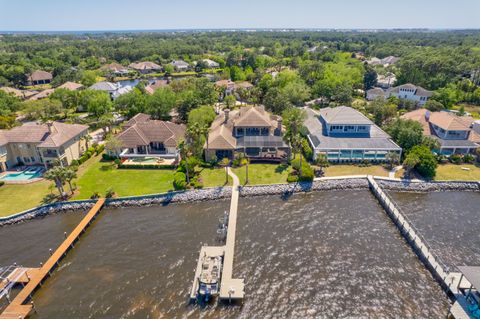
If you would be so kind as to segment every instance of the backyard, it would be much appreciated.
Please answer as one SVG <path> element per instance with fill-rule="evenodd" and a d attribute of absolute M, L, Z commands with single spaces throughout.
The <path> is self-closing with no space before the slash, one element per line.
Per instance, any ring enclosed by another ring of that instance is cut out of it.
<path fill-rule="evenodd" d="M 457 165 L 453 164 L 443 164 L 438 166 L 436 172 L 435 180 L 471 180 L 480 181 L 480 166 L 472 164 L 461 164 Z"/>
<path fill-rule="evenodd" d="M 29 184 L 7 184 L 0 187 L 0 217 L 9 215 L 23 211 L 41 204 L 43 197 L 48 194 L 49 190 L 50 181 L 41 181 Z"/>
<path fill-rule="evenodd" d="M 371 175 L 388 177 L 389 171 L 380 165 L 374 165 L 362 167 L 355 165 L 344 165 L 338 164 L 340 165 L 331 165 L 325 168 L 324 167 L 325 177 L 343 176 L 350 175 Z"/>
<path fill-rule="evenodd" d="M 267 184 L 286 183 L 287 177 L 290 171 L 290 167 L 282 165 L 270 164 L 250 164 L 248 167 L 249 185 Z M 212 187 L 225 185 L 226 176 L 224 168 L 215 168 L 211 169 L 205 168 L 200 171 L 200 176 L 202 179 L 205 187 Z M 244 165 L 243 167 L 233 168 L 233 171 L 239 178 L 241 185 L 245 185 L 246 179 L 246 168 Z M 231 180 L 229 177 L 229 185 L 231 185 Z"/>

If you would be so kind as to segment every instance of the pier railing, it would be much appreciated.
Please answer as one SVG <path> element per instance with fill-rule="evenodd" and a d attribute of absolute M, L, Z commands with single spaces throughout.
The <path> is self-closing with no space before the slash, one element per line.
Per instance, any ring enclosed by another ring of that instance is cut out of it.
<path fill-rule="evenodd" d="M 378 186 L 378 184 L 369 176 L 370 185 L 373 192 L 380 200 L 384 207 L 400 230 L 413 247 L 418 249 L 420 254 L 433 269 L 443 282 L 445 282 L 449 272 L 449 268 L 434 251 L 422 234 L 404 212 L 401 210 L 399 205 Z"/>

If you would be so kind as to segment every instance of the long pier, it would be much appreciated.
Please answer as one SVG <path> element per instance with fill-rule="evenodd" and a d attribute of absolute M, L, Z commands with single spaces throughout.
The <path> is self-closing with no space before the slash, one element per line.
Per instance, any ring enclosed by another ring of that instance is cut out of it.
<path fill-rule="evenodd" d="M 456 319 L 467 319 L 471 318 L 468 314 L 463 304 L 465 304 L 464 298 L 458 289 L 470 287 L 470 283 L 458 272 L 450 272 L 447 266 L 434 254 L 424 238 L 420 234 L 406 216 L 394 202 L 383 190 L 377 183 L 372 176 L 367 176 L 369 185 L 372 192 L 382 205 L 387 213 L 399 230 L 403 236 L 440 284 L 450 295 L 454 297 L 456 301 L 450 312 Z"/>
<path fill-rule="evenodd" d="M 228 166 L 228 174 L 232 177 L 233 181 L 232 192 L 228 222 L 227 235 L 225 247 L 225 253 L 223 261 L 222 279 L 220 285 L 220 299 L 229 300 L 236 300 L 244 298 L 244 279 L 233 279 L 233 265 L 235 245 L 236 228 L 239 194 L 239 179 Z"/>
<path fill-rule="evenodd" d="M 31 277 L 26 285 L 5 309 L 0 316 L 0 319 L 23 319 L 27 317 L 34 308 L 33 303 L 25 304 L 31 297 L 36 289 L 41 286 L 42 282 L 48 277 L 59 262 L 73 246 L 75 242 L 86 229 L 97 215 L 105 203 L 105 199 L 99 199 L 82 220 L 64 241 L 60 245 L 40 269 Z"/>

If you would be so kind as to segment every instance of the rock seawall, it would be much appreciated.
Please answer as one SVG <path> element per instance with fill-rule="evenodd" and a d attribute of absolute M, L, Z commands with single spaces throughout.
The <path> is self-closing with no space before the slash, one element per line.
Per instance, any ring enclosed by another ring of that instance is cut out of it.
<path fill-rule="evenodd" d="M 388 180 L 375 178 L 376 182 L 382 189 L 394 191 L 415 192 L 430 192 L 453 191 L 480 191 L 480 183 L 478 182 L 463 181 L 427 182 L 413 182 L 404 180 L 400 181 Z"/>
<path fill-rule="evenodd" d="M 363 189 L 369 189 L 367 178 L 345 178 L 321 180 L 310 183 L 281 184 L 248 186 L 240 186 L 240 196 L 245 197 L 255 196 L 276 195 L 288 196 L 295 193 L 318 191 Z M 230 198 L 231 194 L 231 187 L 219 187 L 215 188 L 207 188 L 203 189 L 172 192 L 150 195 L 116 198 L 107 200 L 106 207 L 128 207 L 158 205 L 166 205 L 172 203 L 183 203 L 212 200 L 225 199 Z M 480 182 L 422 182 L 400 181 L 378 178 L 376 178 L 378 185 L 385 190 L 417 192 L 448 191 L 480 191 Z M 41 206 L 8 217 L 0 218 L 0 226 L 11 224 L 30 219 L 44 216 L 50 214 L 68 211 L 88 211 L 94 204 L 96 200 L 63 202 Z"/>

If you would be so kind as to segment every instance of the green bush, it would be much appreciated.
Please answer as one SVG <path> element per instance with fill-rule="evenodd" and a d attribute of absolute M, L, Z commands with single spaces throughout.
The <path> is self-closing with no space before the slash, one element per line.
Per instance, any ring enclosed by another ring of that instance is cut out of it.
<path fill-rule="evenodd" d="M 476 159 L 476 157 L 472 154 L 465 154 L 464 158 L 463 159 L 465 163 L 474 163 Z"/>
<path fill-rule="evenodd" d="M 102 155 L 102 159 L 105 161 L 112 161 L 118 158 L 117 156 L 112 156 L 106 153 L 103 153 Z"/>
<path fill-rule="evenodd" d="M 458 154 L 452 154 L 449 159 L 453 164 L 461 164 L 463 161 L 462 156 Z"/>
<path fill-rule="evenodd" d="M 418 171 L 419 174 L 426 178 L 430 179 L 436 176 L 436 168 L 438 164 L 435 156 L 427 146 L 421 145 L 417 145 L 412 148 L 408 154 L 406 159 L 416 157 L 418 161 L 414 168 Z"/>
<path fill-rule="evenodd" d="M 72 160 L 70 165 L 73 166 L 78 166 L 80 164 L 79 161 L 74 159 L 75 160 Z"/>
<path fill-rule="evenodd" d="M 301 166 L 301 176 L 300 173 L 300 158 L 298 157 L 291 161 L 292 167 L 293 168 L 295 172 L 292 172 L 290 175 L 296 176 L 298 181 L 303 182 L 313 181 L 314 177 L 314 171 L 313 169 L 308 162 L 304 159 L 302 159 Z"/>
<path fill-rule="evenodd" d="M 196 189 L 200 189 L 203 188 L 203 183 L 196 177 L 194 178 L 190 181 L 190 185 L 194 188 Z"/>
<path fill-rule="evenodd" d="M 313 150 L 310 145 L 310 144 L 306 138 L 303 138 L 302 141 L 302 149 L 304 157 L 309 161 L 313 160 L 313 156 L 314 154 Z"/>
<path fill-rule="evenodd" d="M 290 183 L 294 183 L 298 182 L 298 176 L 294 174 L 290 173 L 287 178 L 287 182 Z"/>
<path fill-rule="evenodd" d="M 91 195 L 90 199 L 96 199 L 100 198 L 100 196 L 99 192 L 95 192 Z"/>
<path fill-rule="evenodd" d="M 103 145 L 98 145 L 95 151 L 95 153 L 97 156 L 103 152 L 105 148 L 105 145 L 101 144 Z"/>
<path fill-rule="evenodd" d="M 185 190 L 187 187 L 186 177 L 185 173 L 181 172 L 177 172 L 174 174 L 174 178 L 173 185 L 176 191 L 177 190 Z"/>
<path fill-rule="evenodd" d="M 5 183 L 4 181 L 0 181 L 0 187 L 6 184 Z"/>
<path fill-rule="evenodd" d="M 111 188 L 107 189 L 105 197 L 107 198 L 111 198 L 114 197 L 115 193 L 116 192 L 112 189 L 114 188 Z"/>

